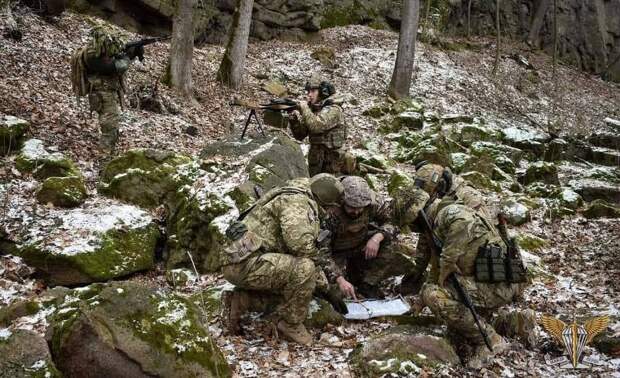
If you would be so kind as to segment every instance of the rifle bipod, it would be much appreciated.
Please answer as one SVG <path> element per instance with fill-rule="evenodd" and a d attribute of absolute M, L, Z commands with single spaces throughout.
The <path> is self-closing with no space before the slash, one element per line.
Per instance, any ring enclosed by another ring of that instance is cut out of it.
<path fill-rule="evenodd" d="M 247 131 L 247 129 L 252 120 L 253 116 L 257 123 L 257 128 L 261 134 L 265 137 L 266 137 L 262 124 L 256 113 L 256 109 L 251 109 L 247 119 L 244 126 L 240 139 L 240 141 L 244 141 L 243 140 Z"/>

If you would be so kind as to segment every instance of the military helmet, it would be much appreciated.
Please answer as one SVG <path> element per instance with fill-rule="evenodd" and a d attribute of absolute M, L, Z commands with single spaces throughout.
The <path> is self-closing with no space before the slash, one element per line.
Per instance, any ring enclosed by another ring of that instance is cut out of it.
<path fill-rule="evenodd" d="M 422 161 L 416 168 L 414 179 L 416 186 L 424 190 L 429 194 L 433 194 L 437 189 L 441 197 L 452 187 L 452 173 L 450 169 L 437 164 L 430 164 Z"/>
<path fill-rule="evenodd" d="M 413 225 L 417 218 L 421 209 L 423 209 L 430 197 L 430 195 L 424 190 L 414 185 L 411 185 L 397 190 L 393 197 L 394 201 L 393 202 L 394 215 L 396 223 L 398 226 Z"/>
<path fill-rule="evenodd" d="M 98 56 L 104 55 L 109 56 L 113 56 L 122 52 L 124 47 L 124 43 L 119 36 L 114 33 L 107 27 L 101 24 L 100 24 L 93 27 L 89 34 L 91 39 L 90 41 L 92 47 Z"/>
<path fill-rule="evenodd" d="M 344 190 L 344 203 L 349 206 L 355 208 L 361 208 L 370 205 L 374 197 L 374 193 L 364 179 L 358 176 L 347 176 L 341 179 Z"/>
<path fill-rule="evenodd" d="M 344 190 L 343 184 L 337 178 L 330 174 L 325 173 L 321 173 L 314 176 L 310 180 L 310 188 L 313 194 L 321 206 L 336 206 L 340 204 Z"/>
<path fill-rule="evenodd" d="M 318 74 L 313 74 L 310 79 L 310 80 L 306 82 L 305 87 L 306 91 L 313 89 L 319 89 L 319 94 L 321 98 L 326 98 L 336 93 L 334 85 L 320 77 Z"/>

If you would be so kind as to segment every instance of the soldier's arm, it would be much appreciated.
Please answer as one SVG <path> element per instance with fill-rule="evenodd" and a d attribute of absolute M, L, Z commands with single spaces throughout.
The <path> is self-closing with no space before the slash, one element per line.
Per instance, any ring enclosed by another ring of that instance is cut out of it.
<path fill-rule="evenodd" d="M 313 113 L 309 106 L 305 101 L 300 103 L 301 122 L 306 125 L 310 133 L 321 133 L 329 130 L 337 126 L 341 122 L 342 116 L 342 110 L 337 106 L 329 106 L 324 108 L 317 114 Z"/>
<path fill-rule="evenodd" d="M 280 225 L 283 238 L 290 252 L 296 256 L 309 258 L 319 267 L 324 271 L 329 281 L 333 284 L 338 276 L 342 276 L 342 273 L 331 257 L 330 252 L 328 248 L 319 248 L 317 245 L 317 240 L 320 227 L 317 213 L 316 215 L 306 195 L 299 195 L 287 196 L 286 201 L 281 201 L 278 207 L 280 208 Z"/>
<path fill-rule="evenodd" d="M 394 213 L 392 203 L 392 201 L 382 196 L 378 196 L 370 205 L 370 220 L 372 224 L 376 226 L 372 233 L 382 233 L 384 237 L 384 241 L 390 241 L 395 238 L 398 232 L 398 227 L 388 223 L 394 218 Z"/>
<path fill-rule="evenodd" d="M 451 273 L 461 273 L 457 265 L 458 259 L 466 252 L 465 248 L 468 243 L 471 236 L 468 231 L 468 227 L 470 220 L 467 216 L 458 212 L 452 212 L 454 213 L 443 217 L 439 216 L 439 220 L 437 230 L 437 234 L 440 239 L 444 241 L 444 245 L 439 262 L 439 268 L 440 284 L 443 284 L 445 280 Z"/>
<path fill-rule="evenodd" d="M 106 75 L 122 74 L 128 69 L 131 62 L 129 58 L 125 55 L 117 57 L 103 56 L 98 56 L 90 49 L 88 49 L 85 55 L 85 62 L 86 66 L 90 72 Z"/>

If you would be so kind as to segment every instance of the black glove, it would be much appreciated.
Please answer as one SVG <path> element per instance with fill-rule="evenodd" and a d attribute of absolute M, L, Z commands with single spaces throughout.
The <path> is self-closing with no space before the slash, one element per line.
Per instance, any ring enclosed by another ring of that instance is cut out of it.
<path fill-rule="evenodd" d="M 145 51 L 143 46 L 135 46 L 135 47 L 128 48 L 126 52 L 128 57 L 132 60 L 137 57 L 141 62 L 144 58 L 144 53 Z"/>
<path fill-rule="evenodd" d="M 226 235 L 231 241 L 235 241 L 239 239 L 248 231 L 247 227 L 243 222 L 239 221 L 234 221 L 226 230 Z"/>

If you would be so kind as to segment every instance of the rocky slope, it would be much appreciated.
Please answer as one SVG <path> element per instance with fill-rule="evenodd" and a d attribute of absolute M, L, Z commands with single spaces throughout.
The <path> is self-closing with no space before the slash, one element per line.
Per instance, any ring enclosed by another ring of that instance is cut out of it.
<path fill-rule="evenodd" d="M 488 195 L 488 204 L 509 213 L 514 232 L 526 253 L 534 281 L 521 304 L 538 312 L 569 318 L 608 314 L 613 318 L 606 337 L 585 352 L 600 363 L 593 372 L 604 377 L 618 371 L 618 276 L 620 180 L 617 137 L 620 114 L 620 88 L 560 65 L 558 87 L 552 86 L 549 57 L 522 49 L 519 45 L 508 46 L 497 77 L 490 75 L 493 53 L 486 40 L 450 41 L 466 48 L 446 49 L 419 43 L 412 101 L 393 103 L 383 97 L 394 61 L 397 34 L 358 26 L 328 29 L 320 33 L 321 42 L 301 43 L 271 41 L 250 44 L 246 80 L 241 91 L 229 91 L 213 82 L 222 49 L 214 45 L 196 48 L 194 66 L 197 104 L 189 104 L 156 82 L 164 67 L 168 45 L 160 43 L 147 50 L 147 61 L 136 64 L 130 75 L 129 105 L 123 116 L 120 157 L 103 166 L 96 148 L 97 124 L 76 107 L 67 77 L 69 55 L 86 37 L 91 18 L 67 13 L 52 23 L 20 10 L 25 35 L 22 43 L 0 38 L 0 111 L 1 151 L 9 150 L 0 167 L 0 251 L 0 345 L 27 342 L 40 346 L 16 365 L 29 374 L 74 370 L 87 355 L 75 353 L 75 338 L 82 336 L 103 355 L 100 366 L 119 366 L 120 371 L 166 376 L 165 370 L 157 370 L 150 356 L 158 352 L 168 361 L 207 376 L 228 373 L 222 362 L 222 354 L 235 376 L 393 374 L 553 376 L 556 371 L 544 361 L 564 354 L 544 332 L 530 349 L 512 339 L 512 349 L 481 371 L 467 370 L 454 361 L 454 352 L 442 343 L 443 331 L 429 315 L 344 323 L 319 301 L 310 306 L 316 345 L 308 349 L 273 339 L 261 316 L 245 324 L 245 337 L 223 336 L 218 316 L 221 291 L 231 288 L 213 271 L 219 265 L 212 252 L 222 241 L 224 227 L 255 199 L 256 191 L 267 190 L 287 179 L 308 175 L 302 157 L 308 146 L 294 142 L 279 130 L 270 130 L 268 136 L 241 143 L 237 140 L 246 111 L 227 106 L 231 97 L 270 99 L 262 88 L 277 81 L 291 96 L 301 96 L 303 84 L 312 71 L 322 71 L 348 99 L 349 142 L 359 160 L 389 173 L 365 175 L 377 190 L 385 193 L 409 179 L 415 163 L 424 158 L 448 163 Z M 335 59 L 318 63 L 316 51 L 332 51 Z M 115 354 L 101 342 L 113 336 Z M 423 349 L 409 349 L 412 339 Z M 395 336 L 393 325 L 404 327 Z M 370 353 L 380 346 L 386 353 Z M 415 235 L 402 236 L 415 243 Z M 70 290 L 57 285 L 79 286 Z M 138 36 L 122 31 L 130 39 Z"/>

